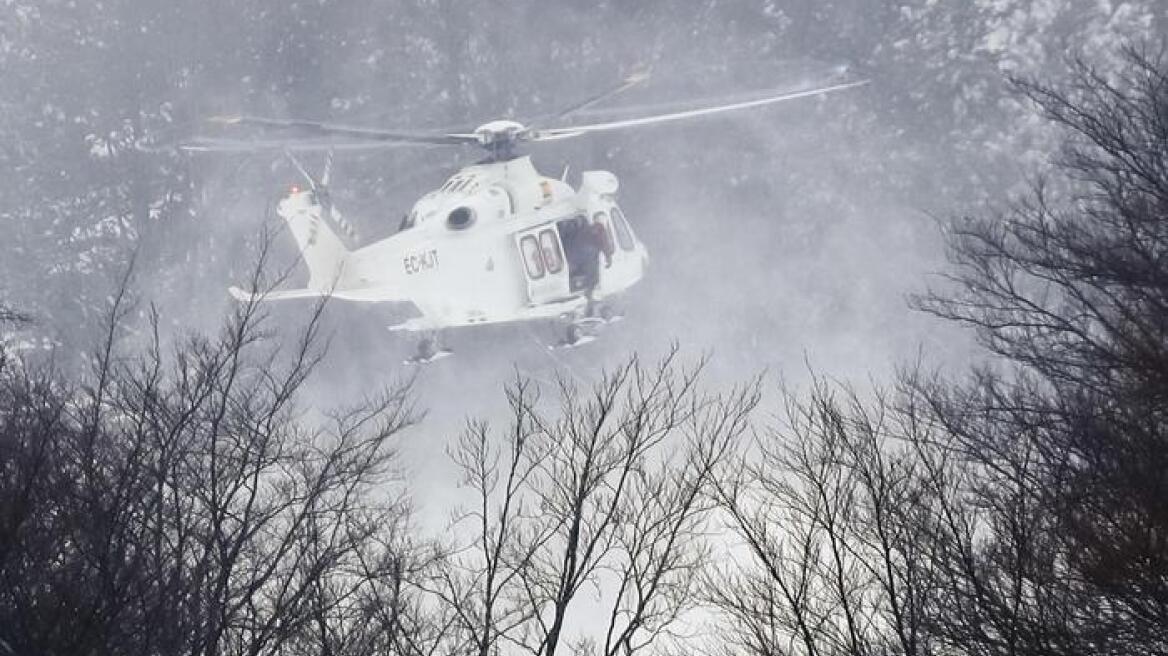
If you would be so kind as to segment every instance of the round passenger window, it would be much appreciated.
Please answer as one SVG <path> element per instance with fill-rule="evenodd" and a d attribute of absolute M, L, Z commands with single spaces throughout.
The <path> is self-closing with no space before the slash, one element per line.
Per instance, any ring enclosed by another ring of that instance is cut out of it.
<path fill-rule="evenodd" d="M 465 207 L 459 207 L 452 211 L 448 214 L 447 224 L 450 229 L 455 230 L 461 230 L 467 228 L 473 223 L 475 216 L 474 212 L 471 208 Z"/>

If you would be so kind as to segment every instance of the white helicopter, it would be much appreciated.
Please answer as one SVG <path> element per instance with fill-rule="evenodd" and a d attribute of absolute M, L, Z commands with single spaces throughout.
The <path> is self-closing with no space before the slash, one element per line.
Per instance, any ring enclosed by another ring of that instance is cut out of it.
<path fill-rule="evenodd" d="M 424 133 L 349 126 L 311 121 L 238 116 L 211 119 L 222 124 L 298 130 L 314 139 L 240 140 L 201 137 L 182 146 L 190 151 L 239 151 L 281 148 L 309 182 L 308 189 L 295 188 L 277 204 L 277 213 L 286 222 L 310 273 L 304 289 L 259 292 L 230 288 L 237 300 L 279 300 L 326 296 L 356 302 L 409 302 L 420 314 L 389 329 L 423 333 L 411 363 L 426 363 L 449 354 L 438 338 L 443 329 L 496 323 L 561 320 L 566 330 L 563 347 L 590 341 L 593 327 L 617 318 L 606 300 L 629 289 L 643 278 L 650 255 L 617 204 L 618 178 L 602 169 L 582 172 L 579 187 L 538 173 L 528 156 L 516 153 L 517 145 L 570 138 L 588 134 L 690 119 L 831 93 L 866 84 L 861 79 L 770 94 L 755 99 L 611 121 L 556 127 L 523 124 L 513 120 L 493 120 L 467 132 Z M 487 151 L 486 159 L 455 172 L 441 187 L 422 196 L 402 220 L 397 234 L 358 248 L 348 248 L 341 236 L 350 229 L 333 207 L 327 189 L 334 150 L 360 150 L 399 144 L 479 146 Z M 645 80 L 646 74 L 635 74 L 613 89 L 586 100 L 555 116 L 556 121 L 592 106 Z M 329 155 L 320 179 L 314 178 L 292 153 L 306 150 L 327 150 Z"/>

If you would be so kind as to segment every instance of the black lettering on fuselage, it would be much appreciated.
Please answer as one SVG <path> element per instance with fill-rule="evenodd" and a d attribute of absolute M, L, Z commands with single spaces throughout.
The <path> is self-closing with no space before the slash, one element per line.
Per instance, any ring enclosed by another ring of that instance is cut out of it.
<path fill-rule="evenodd" d="M 421 253 L 411 254 L 403 258 L 403 264 L 404 270 L 407 275 L 411 275 L 438 268 L 439 262 L 436 248 Z"/>

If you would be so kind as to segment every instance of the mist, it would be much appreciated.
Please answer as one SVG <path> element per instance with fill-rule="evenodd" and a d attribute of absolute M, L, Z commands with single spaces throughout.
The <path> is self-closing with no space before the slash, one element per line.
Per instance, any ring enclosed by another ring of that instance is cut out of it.
<path fill-rule="evenodd" d="M 9 3 L 4 10 L 4 131 L 11 135 L 2 218 L 10 235 L 3 260 L 6 297 L 39 319 L 20 339 L 67 352 L 91 347 L 86 328 L 100 321 L 106 299 L 134 257 L 133 284 L 144 306 L 153 303 L 175 334 L 212 329 L 232 304 L 225 288 L 248 280 L 262 231 L 272 232 L 273 268 L 290 272 L 286 287 L 300 287 L 307 275 L 273 205 L 301 176 L 279 153 L 202 154 L 167 149 L 208 130 L 205 118 L 219 114 L 275 116 L 404 129 L 474 126 L 495 118 L 527 119 L 553 113 L 614 84 L 632 70 L 652 71 L 646 85 L 593 111 L 730 98 L 824 79 L 835 70 L 870 83 L 859 89 L 726 115 L 530 146 L 536 167 L 550 177 L 598 168 L 618 175 L 620 203 L 652 257 L 647 277 L 618 303 L 626 318 L 578 350 L 551 350 L 560 328 L 518 324 L 445 331 L 454 357 L 416 371 L 401 364 L 414 348 L 412 336 L 385 330 L 410 310 L 331 301 L 324 316 L 332 347 L 313 386 L 321 406 L 356 397 L 391 380 L 417 375 L 419 403 L 430 416 L 402 446 L 415 472 L 445 466 L 444 447 L 468 417 L 489 416 L 501 407 L 501 385 L 517 376 L 588 381 L 635 352 L 650 360 L 676 342 L 691 358 L 709 353 L 716 380 L 729 383 L 761 373 L 796 387 L 814 370 L 862 384 L 914 361 L 964 362 L 972 336 L 910 309 L 907 298 L 935 283 L 945 264 L 942 222 L 1007 197 L 1025 177 L 1041 173 L 1042 126 L 1007 87 L 1006 74 L 1055 77 L 1066 64 L 1068 42 L 1098 53 L 1150 34 L 1158 3 L 905 3 L 836 2 L 572 3 L 299 2 L 286 4 L 122 2 L 87 7 L 56 3 Z M 473 149 L 404 147 L 370 154 L 339 154 L 332 186 L 336 204 L 366 243 L 392 234 L 413 201 L 480 156 Z M 270 306 L 277 326 L 300 326 L 312 301 L 286 301 Z M 417 485 L 450 491 L 454 481 L 426 476 Z M 306 164 L 320 168 L 323 156 L 305 155 Z"/>
<path fill-rule="evenodd" d="M 151 307 L 160 315 L 164 341 L 215 329 L 234 304 L 226 289 L 249 280 L 265 230 L 271 237 L 271 268 L 289 273 L 284 288 L 302 287 L 308 275 L 273 206 L 302 177 L 278 152 L 192 154 L 177 146 L 208 131 L 207 117 L 228 114 L 310 119 L 389 130 L 468 129 L 499 117 L 527 121 L 553 113 L 613 85 L 633 71 L 650 70 L 648 82 L 585 116 L 600 117 L 779 90 L 840 76 L 869 83 L 846 91 L 727 114 L 524 147 L 541 173 L 578 186 L 582 170 L 609 170 L 620 180 L 619 203 L 652 257 L 644 280 L 616 301 L 624 317 L 578 348 L 550 349 L 562 337 L 556 324 L 522 323 L 450 329 L 443 336 L 454 356 L 423 366 L 406 365 L 415 337 L 386 329 L 411 313 L 409 306 L 328 301 L 322 315 L 329 349 L 309 387 L 308 414 L 408 378 L 425 418 L 396 444 L 419 526 L 441 532 L 462 492 L 446 452 L 469 418 L 505 418 L 504 385 L 524 377 L 551 388 L 558 378 L 588 385 L 634 354 L 649 362 L 678 345 L 685 359 L 708 356 L 708 382 L 725 387 L 761 374 L 769 386 L 807 387 L 815 373 L 866 388 L 891 381 L 902 368 L 955 369 L 983 360 L 972 331 L 913 309 L 912 296 L 948 285 L 944 225 L 963 216 L 993 216 L 1049 169 L 1059 136 L 1012 87 L 1011 78 L 1057 82 L 1079 56 L 1108 71 L 1122 46 L 1164 37 L 1168 17 L 1162 1 L 1014 0 L 756 0 L 548 2 L 340 1 L 255 2 L 114 0 L 100 4 L 10 0 L 0 5 L 0 226 L 0 300 L 32 317 L 30 323 L 1 328 L 9 348 L 80 368 L 114 290 L 128 270 L 136 305 L 126 340 L 145 339 Z M 391 235 L 415 200 L 482 155 L 471 147 L 404 147 L 336 155 L 332 199 L 366 244 Z M 313 302 L 292 300 L 267 305 L 278 338 L 292 340 Z M 306 154 L 303 161 L 319 170 L 324 155 Z"/>

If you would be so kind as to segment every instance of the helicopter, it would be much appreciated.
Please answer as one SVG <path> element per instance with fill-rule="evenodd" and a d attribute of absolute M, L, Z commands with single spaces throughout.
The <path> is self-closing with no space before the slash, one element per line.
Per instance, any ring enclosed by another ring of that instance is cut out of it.
<path fill-rule="evenodd" d="M 585 170 L 575 188 L 566 179 L 543 176 L 519 146 L 696 118 L 838 92 L 865 84 L 866 80 L 838 81 L 742 100 L 600 122 L 546 126 L 544 122 L 561 122 L 644 81 L 649 76 L 641 71 L 626 78 L 616 87 L 587 99 L 549 118 L 525 124 L 511 119 L 494 119 L 468 131 L 424 132 L 361 127 L 306 120 L 224 115 L 210 120 L 223 125 L 298 132 L 296 137 L 263 140 L 199 137 L 181 146 L 191 152 L 281 149 L 308 182 L 307 189 L 294 185 L 275 207 L 293 237 L 310 274 L 307 285 L 302 289 L 263 291 L 230 288 L 231 295 L 241 301 L 268 301 L 322 297 L 366 303 L 410 303 L 419 314 L 388 329 L 422 334 L 410 364 L 425 364 L 450 354 L 440 339 L 446 329 L 502 323 L 559 322 L 565 331 L 559 347 L 573 347 L 592 340 L 597 327 L 621 318 L 610 301 L 642 281 L 651 257 L 618 204 L 619 178 L 607 170 Z M 479 147 L 487 152 L 484 158 L 457 171 L 440 187 L 421 196 L 401 221 L 397 233 L 355 249 L 345 242 L 352 229 L 333 205 L 328 190 L 334 153 L 403 145 Z M 326 150 L 325 168 L 319 177 L 312 175 L 294 153 Z"/>

